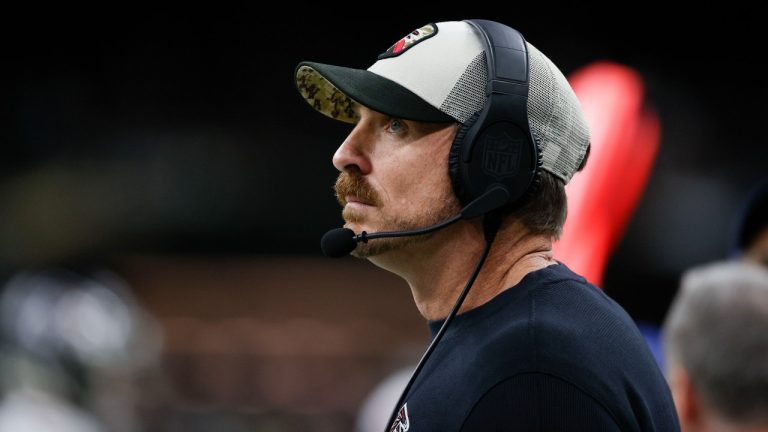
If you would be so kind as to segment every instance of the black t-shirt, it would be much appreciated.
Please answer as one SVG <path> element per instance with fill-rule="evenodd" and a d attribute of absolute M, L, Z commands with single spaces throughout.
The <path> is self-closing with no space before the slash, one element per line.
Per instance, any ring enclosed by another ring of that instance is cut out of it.
<path fill-rule="evenodd" d="M 456 317 L 414 384 L 392 428 L 396 432 L 510 431 L 680 431 L 669 388 L 636 326 L 624 310 L 601 291 L 560 263 L 530 273 L 517 285 L 501 293 L 484 305 Z M 434 337 L 442 321 L 428 323 Z"/>

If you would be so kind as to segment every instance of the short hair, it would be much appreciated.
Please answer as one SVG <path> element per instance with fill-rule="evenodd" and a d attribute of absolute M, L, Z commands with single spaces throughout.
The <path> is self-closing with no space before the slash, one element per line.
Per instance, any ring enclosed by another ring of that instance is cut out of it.
<path fill-rule="evenodd" d="M 510 218 L 520 221 L 532 234 L 548 236 L 556 240 L 560 237 L 567 215 L 567 197 L 563 180 L 545 170 L 541 169 L 537 174 L 537 179 L 532 187 L 531 194 L 520 206 L 503 209 L 503 214 Z M 582 170 L 585 166 L 589 157 L 591 146 L 588 146 L 577 172 Z"/>
<path fill-rule="evenodd" d="M 531 196 L 525 199 L 521 206 L 502 209 L 506 220 L 515 219 L 524 225 L 532 234 L 549 236 L 555 239 L 559 239 L 567 214 L 567 201 L 564 182 L 547 171 L 541 170 Z"/>
<path fill-rule="evenodd" d="M 690 377 L 692 384 L 704 405 L 729 421 L 743 424 L 768 423 L 768 270 L 752 263 L 736 261 L 712 264 L 696 268 L 684 274 L 681 285 L 664 325 L 664 344 L 669 363 L 681 365 Z"/>

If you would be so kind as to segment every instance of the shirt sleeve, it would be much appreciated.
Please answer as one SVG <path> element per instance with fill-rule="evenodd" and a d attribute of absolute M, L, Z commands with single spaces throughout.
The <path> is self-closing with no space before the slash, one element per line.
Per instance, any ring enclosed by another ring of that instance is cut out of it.
<path fill-rule="evenodd" d="M 462 432 L 530 431 L 535 432 L 555 432 L 571 430 L 600 431 L 621 431 L 620 426 L 604 406 L 588 394 L 569 382 L 553 376 L 541 373 L 528 373 L 516 375 L 500 382 L 487 391 L 477 402 L 463 423 Z"/>

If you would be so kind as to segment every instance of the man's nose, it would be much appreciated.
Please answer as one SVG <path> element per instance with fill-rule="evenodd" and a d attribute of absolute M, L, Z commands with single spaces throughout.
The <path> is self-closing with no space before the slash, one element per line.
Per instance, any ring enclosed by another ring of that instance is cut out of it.
<path fill-rule="evenodd" d="M 369 138 L 365 132 L 365 128 L 363 122 L 359 122 L 336 151 L 332 159 L 334 167 L 340 171 L 348 171 L 356 168 L 363 176 L 371 171 L 371 164 L 366 149 L 371 144 L 367 142 Z"/>

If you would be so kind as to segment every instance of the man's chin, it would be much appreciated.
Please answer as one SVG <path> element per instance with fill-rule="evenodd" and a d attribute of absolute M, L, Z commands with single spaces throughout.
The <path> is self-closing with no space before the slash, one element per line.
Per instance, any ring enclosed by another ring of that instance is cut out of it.
<path fill-rule="evenodd" d="M 370 259 L 374 257 L 379 257 L 382 255 L 392 252 L 394 248 L 390 245 L 384 243 L 390 239 L 379 239 L 371 241 L 370 243 L 358 243 L 357 247 L 349 254 L 352 256 L 359 259 Z"/>
<path fill-rule="evenodd" d="M 348 218 L 347 215 L 342 215 L 345 222 L 344 227 L 353 231 L 357 234 L 361 233 L 364 231 L 368 233 L 380 232 L 389 230 L 382 227 L 384 224 L 379 221 L 375 221 L 370 218 L 363 218 L 355 214 Z"/>
<path fill-rule="evenodd" d="M 363 224 L 355 222 L 346 222 L 343 227 L 349 229 L 353 231 L 357 234 L 364 232 L 362 231 L 371 232 L 368 227 L 367 227 Z"/>
<path fill-rule="evenodd" d="M 358 243 L 357 247 L 350 254 L 356 258 L 367 259 L 375 257 L 378 259 L 389 259 L 397 256 L 398 252 L 408 249 L 412 246 L 426 241 L 434 235 L 433 233 L 423 235 L 373 239 L 366 243 Z M 375 259 L 370 261 L 375 263 Z M 365 231 L 370 233 L 372 231 Z"/>

